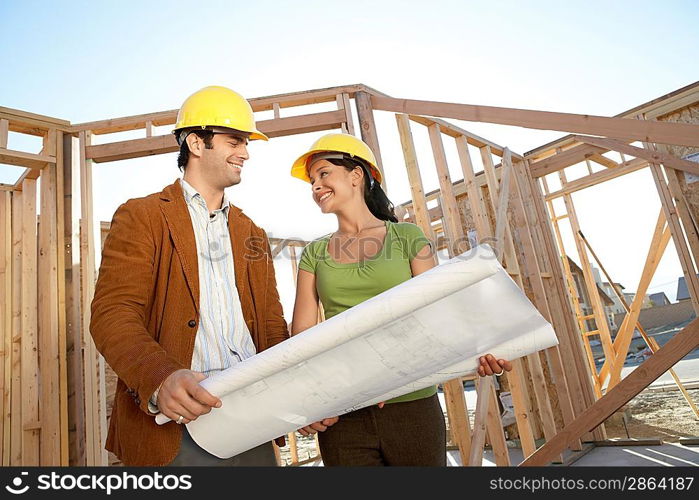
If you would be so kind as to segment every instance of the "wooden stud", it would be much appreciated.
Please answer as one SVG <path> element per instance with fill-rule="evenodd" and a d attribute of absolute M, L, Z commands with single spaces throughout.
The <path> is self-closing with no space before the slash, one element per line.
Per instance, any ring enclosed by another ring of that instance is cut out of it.
<path fill-rule="evenodd" d="M 463 388 L 461 384 L 461 391 L 454 383 L 448 390 L 443 386 L 446 409 L 449 417 L 451 435 L 454 443 L 461 444 L 458 448 L 461 460 L 463 465 L 469 465 L 472 442 L 471 437 L 471 427 L 468 415 L 468 410 Z M 461 416 L 463 411 L 464 418 L 457 418 L 457 415 Z"/>
<path fill-rule="evenodd" d="M 453 257 L 460 254 L 467 249 L 467 244 L 464 240 L 463 230 L 460 220 L 459 212 L 456 204 L 456 200 L 453 192 L 451 179 L 448 168 L 439 125 L 435 124 L 428 127 L 429 136 L 434 157 L 443 202 L 442 209 L 445 221 L 445 231 L 448 241 L 449 255 Z"/>
<path fill-rule="evenodd" d="M 23 277 L 23 266 L 22 237 L 23 219 L 22 214 L 24 193 L 13 193 L 12 198 L 12 328 L 12 336 L 11 371 L 12 375 L 11 388 L 11 401 L 9 409 L 10 426 L 11 426 L 9 466 L 23 466 L 22 453 L 22 437 L 23 433 L 22 424 L 22 371 L 21 367 L 22 349 L 22 297 L 23 283 L 27 281 Z"/>
<path fill-rule="evenodd" d="M 280 113 L 280 107 L 279 103 L 273 103 L 272 106 L 274 119 L 279 119 L 281 118 Z"/>
<path fill-rule="evenodd" d="M 2 333 L 0 339 L 2 343 L 0 357 L 0 441 L 1 445 L 0 462 L 3 466 L 10 466 L 10 430 L 11 406 L 12 364 L 12 232 L 12 219 L 11 204 L 12 194 L 8 192 L 0 192 L 0 285 L 2 292 L 0 299 L 1 322 L 0 326 Z"/>
<path fill-rule="evenodd" d="M 68 394 L 67 404 L 69 432 L 68 436 L 69 464 L 75 466 L 87 466 L 86 418 L 85 405 L 85 380 L 83 368 L 81 327 L 82 327 L 81 311 L 80 276 L 80 236 L 79 218 L 75 205 L 79 205 L 80 190 L 77 184 L 80 174 L 80 150 L 78 142 L 70 134 L 64 135 L 63 160 L 64 169 L 62 178 L 63 190 L 63 249 L 65 268 L 65 291 L 66 361 Z"/>
<path fill-rule="evenodd" d="M 150 121 L 146 121 L 145 126 L 146 134 L 146 138 L 148 138 L 152 137 L 152 130 L 153 126 L 152 121 L 148 120 Z"/>
<path fill-rule="evenodd" d="M 352 112 L 350 103 L 350 99 L 349 94 L 345 92 L 341 94 L 342 102 L 342 109 L 344 109 L 346 116 L 345 127 L 348 134 L 355 135 L 355 131 Z"/>
<path fill-rule="evenodd" d="M 491 377 L 478 378 L 477 385 L 477 390 L 478 396 L 476 406 L 473 433 L 468 463 L 463 465 L 476 466 L 482 466 L 483 452 L 485 441 L 488 411 L 491 400 L 489 397 L 493 382 Z"/>
<path fill-rule="evenodd" d="M 368 145 L 376 157 L 377 165 L 382 177 L 382 188 L 387 193 L 386 178 L 383 168 L 377 132 L 373 112 L 371 97 L 367 92 L 361 91 L 355 93 L 355 107 L 356 105 L 362 140 Z"/>
<path fill-rule="evenodd" d="M 488 424 L 486 429 L 489 441 L 493 450 L 496 465 L 501 466 L 510 466 L 511 464 L 505 436 L 502 425 L 496 393 L 494 385 L 491 380 L 487 393 L 479 395 L 490 399 L 488 406 L 487 420 Z"/>
<path fill-rule="evenodd" d="M 60 409 L 59 400 L 60 390 L 59 379 L 60 375 L 58 317 L 58 280 L 57 247 L 58 243 L 57 224 L 57 186 L 56 167 L 52 166 L 44 170 L 41 176 L 41 210 L 39 226 L 38 288 L 39 328 L 38 334 L 41 390 L 40 410 L 41 432 L 41 466 L 59 466 L 61 461 L 60 454 Z M 46 138 L 47 145 L 54 156 L 56 149 L 56 130 L 51 130 Z"/>
<path fill-rule="evenodd" d="M 423 232 L 430 241 L 435 241 L 435 236 L 428 213 L 429 213 L 425 199 L 423 186 L 409 121 L 406 115 L 395 114 L 398 128 L 410 186 L 415 217 L 415 223 L 422 228 Z"/>
<path fill-rule="evenodd" d="M 478 236 L 482 240 L 491 236 L 491 232 L 485 211 L 484 202 L 479 189 L 476 180 L 472 162 L 468 148 L 468 143 L 466 137 L 457 137 L 455 140 L 458 154 L 464 177 L 464 181 L 470 208 Z"/>
<path fill-rule="evenodd" d="M 37 331 L 37 253 L 36 180 L 25 180 L 23 186 L 22 231 L 21 235 L 23 284 L 21 297 L 22 305 L 21 364 L 22 414 L 22 465 L 40 465 L 40 433 L 41 427 L 39 409 L 39 369 Z"/>
<path fill-rule="evenodd" d="M 88 443 L 87 448 L 88 465 L 107 465 L 107 453 L 104 447 L 106 436 L 105 377 L 104 358 L 99 354 L 89 333 L 90 317 L 90 304 L 94 295 L 96 276 L 95 244 L 93 227 L 92 172 L 92 162 L 86 159 L 85 151 L 90 142 L 90 134 L 82 131 L 79 135 L 80 147 L 81 214 L 82 218 L 80 253 L 81 258 L 82 324 L 86 386 L 86 427 Z"/>
<path fill-rule="evenodd" d="M 0 119 L 0 149 L 7 149 L 8 145 L 9 131 L 9 121 L 6 119 Z"/>

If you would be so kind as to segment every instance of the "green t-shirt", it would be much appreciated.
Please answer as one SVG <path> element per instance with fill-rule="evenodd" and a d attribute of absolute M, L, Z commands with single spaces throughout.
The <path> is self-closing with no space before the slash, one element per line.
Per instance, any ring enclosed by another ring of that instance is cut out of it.
<path fill-rule="evenodd" d="M 329 254 L 327 248 L 331 235 L 325 236 L 310 243 L 305 247 L 298 268 L 316 274 L 316 288 L 324 309 L 326 320 L 413 277 L 410 262 L 424 246 L 430 243 L 420 228 L 414 224 L 405 222 L 394 223 L 386 221 L 387 232 L 381 250 L 373 257 L 357 263 L 336 263 Z M 411 401 L 431 396 L 437 392 L 436 386 L 431 386 L 387 401 L 387 403 Z"/>

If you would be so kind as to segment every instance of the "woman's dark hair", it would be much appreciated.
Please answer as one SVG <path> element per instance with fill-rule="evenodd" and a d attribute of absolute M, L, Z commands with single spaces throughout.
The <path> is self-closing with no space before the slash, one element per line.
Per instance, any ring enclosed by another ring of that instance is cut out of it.
<path fill-rule="evenodd" d="M 371 178 L 370 167 L 365 164 L 361 164 L 359 160 L 347 158 L 341 159 L 328 159 L 333 165 L 345 167 L 349 172 L 358 167 L 364 171 L 364 188 L 363 192 L 365 202 L 371 213 L 380 220 L 396 222 L 399 222 L 394 212 L 394 206 L 381 187 L 379 182 Z"/>
<path fill-rule="evenodd" d="M 185 169 L 189 159 L 189 148 L 185 138 L 181 143 L 177 161 L 178 168 L 182 171 Z M 211 150 L 213 147 L 212 140 L 214 132 L 207 130 L 195 130 L 191 132 L 195 134 L 203 140 L 206 148 Z"/>

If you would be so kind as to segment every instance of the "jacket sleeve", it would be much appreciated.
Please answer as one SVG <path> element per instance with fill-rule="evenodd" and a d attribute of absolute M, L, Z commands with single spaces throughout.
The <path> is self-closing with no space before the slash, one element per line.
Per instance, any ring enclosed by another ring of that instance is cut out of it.
<path fill-rule="evenodd" d="M 139 407 L 148 414 L 148 399 L 164 380 L 174 371 L 185 368 L 167 353 L 146 329 L 146 310 L 152 298 L 155 281 L 155 263 L 156 247 L 147 208 L 138 200 L 132 200 L 119 207 L 113 218 L 110 230 L 104 245 L 99 273 L 91 308 L 90 331 L 97 348 L 121 380 L 125 382 Z"/>
<path fill-rule="evenodd" d="M 265 272 L 267 278 L 265 298 L 266 316 L 265 332 L 267 349 L 290 338 L 287 324 L 283 316 L 283 310 L 277 288 L 274 264 L 268 238 L 265 231 L 257 227 L 260 236 L 264 242 L 265 255 L 264 256 L 266 269 Z"/>

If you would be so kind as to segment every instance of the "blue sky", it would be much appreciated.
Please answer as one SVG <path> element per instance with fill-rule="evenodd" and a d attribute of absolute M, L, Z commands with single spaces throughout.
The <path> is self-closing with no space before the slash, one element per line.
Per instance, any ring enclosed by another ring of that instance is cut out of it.
<path fill-rule="evenodd" d="M 4 53 L 0 71 L 0 105 L 70 120 L 74 123 L 177 108 L 186 96 L 205 85 L 222 84 L 252 97 L 362 82 L 392 96 L 610 116 L 699 80 L 699 1 L 630 2 L 400 1 L 312 2 L 162 1 L 0 1 L 0 47 Z M 583 229 L 612 272 L 631 291 L 636 287 L 659 205 L 647 171 L 608 186 L 575 195 Z M 320 216 L 310 200 L 307 186 L 288 177 L 289 164 L 318 134 L 254 144 L 242 184 L 230 190 L 233 200 L 273 235 L 311 238 L 335 229 L 333 216 Z M 178 177 L 173 155 L 95 166 L 95 210 L 101 220 L 108 220 L 120 202 L 155 191 Z M 410 197 L 392 117 L 380 112 L 377 118 L 391 199 L 403 202 Z M 461 126 L 521 153 L 559 137 L 560 133 L 463 122 Z M 682 272 L 670 247 L 653 285 L 674 281 Z M 37 144 L 19 137 L 10 137 L 10 147 L 31 150 Z M 424 174 L 427 190 L 437 187 L 436 175 Z M 674 284 L 663 288 L 674 298 Z M 455 165 L 454 180 L 461 178 Z M 428 158 L 422 168 L 430 169 Z"/>

